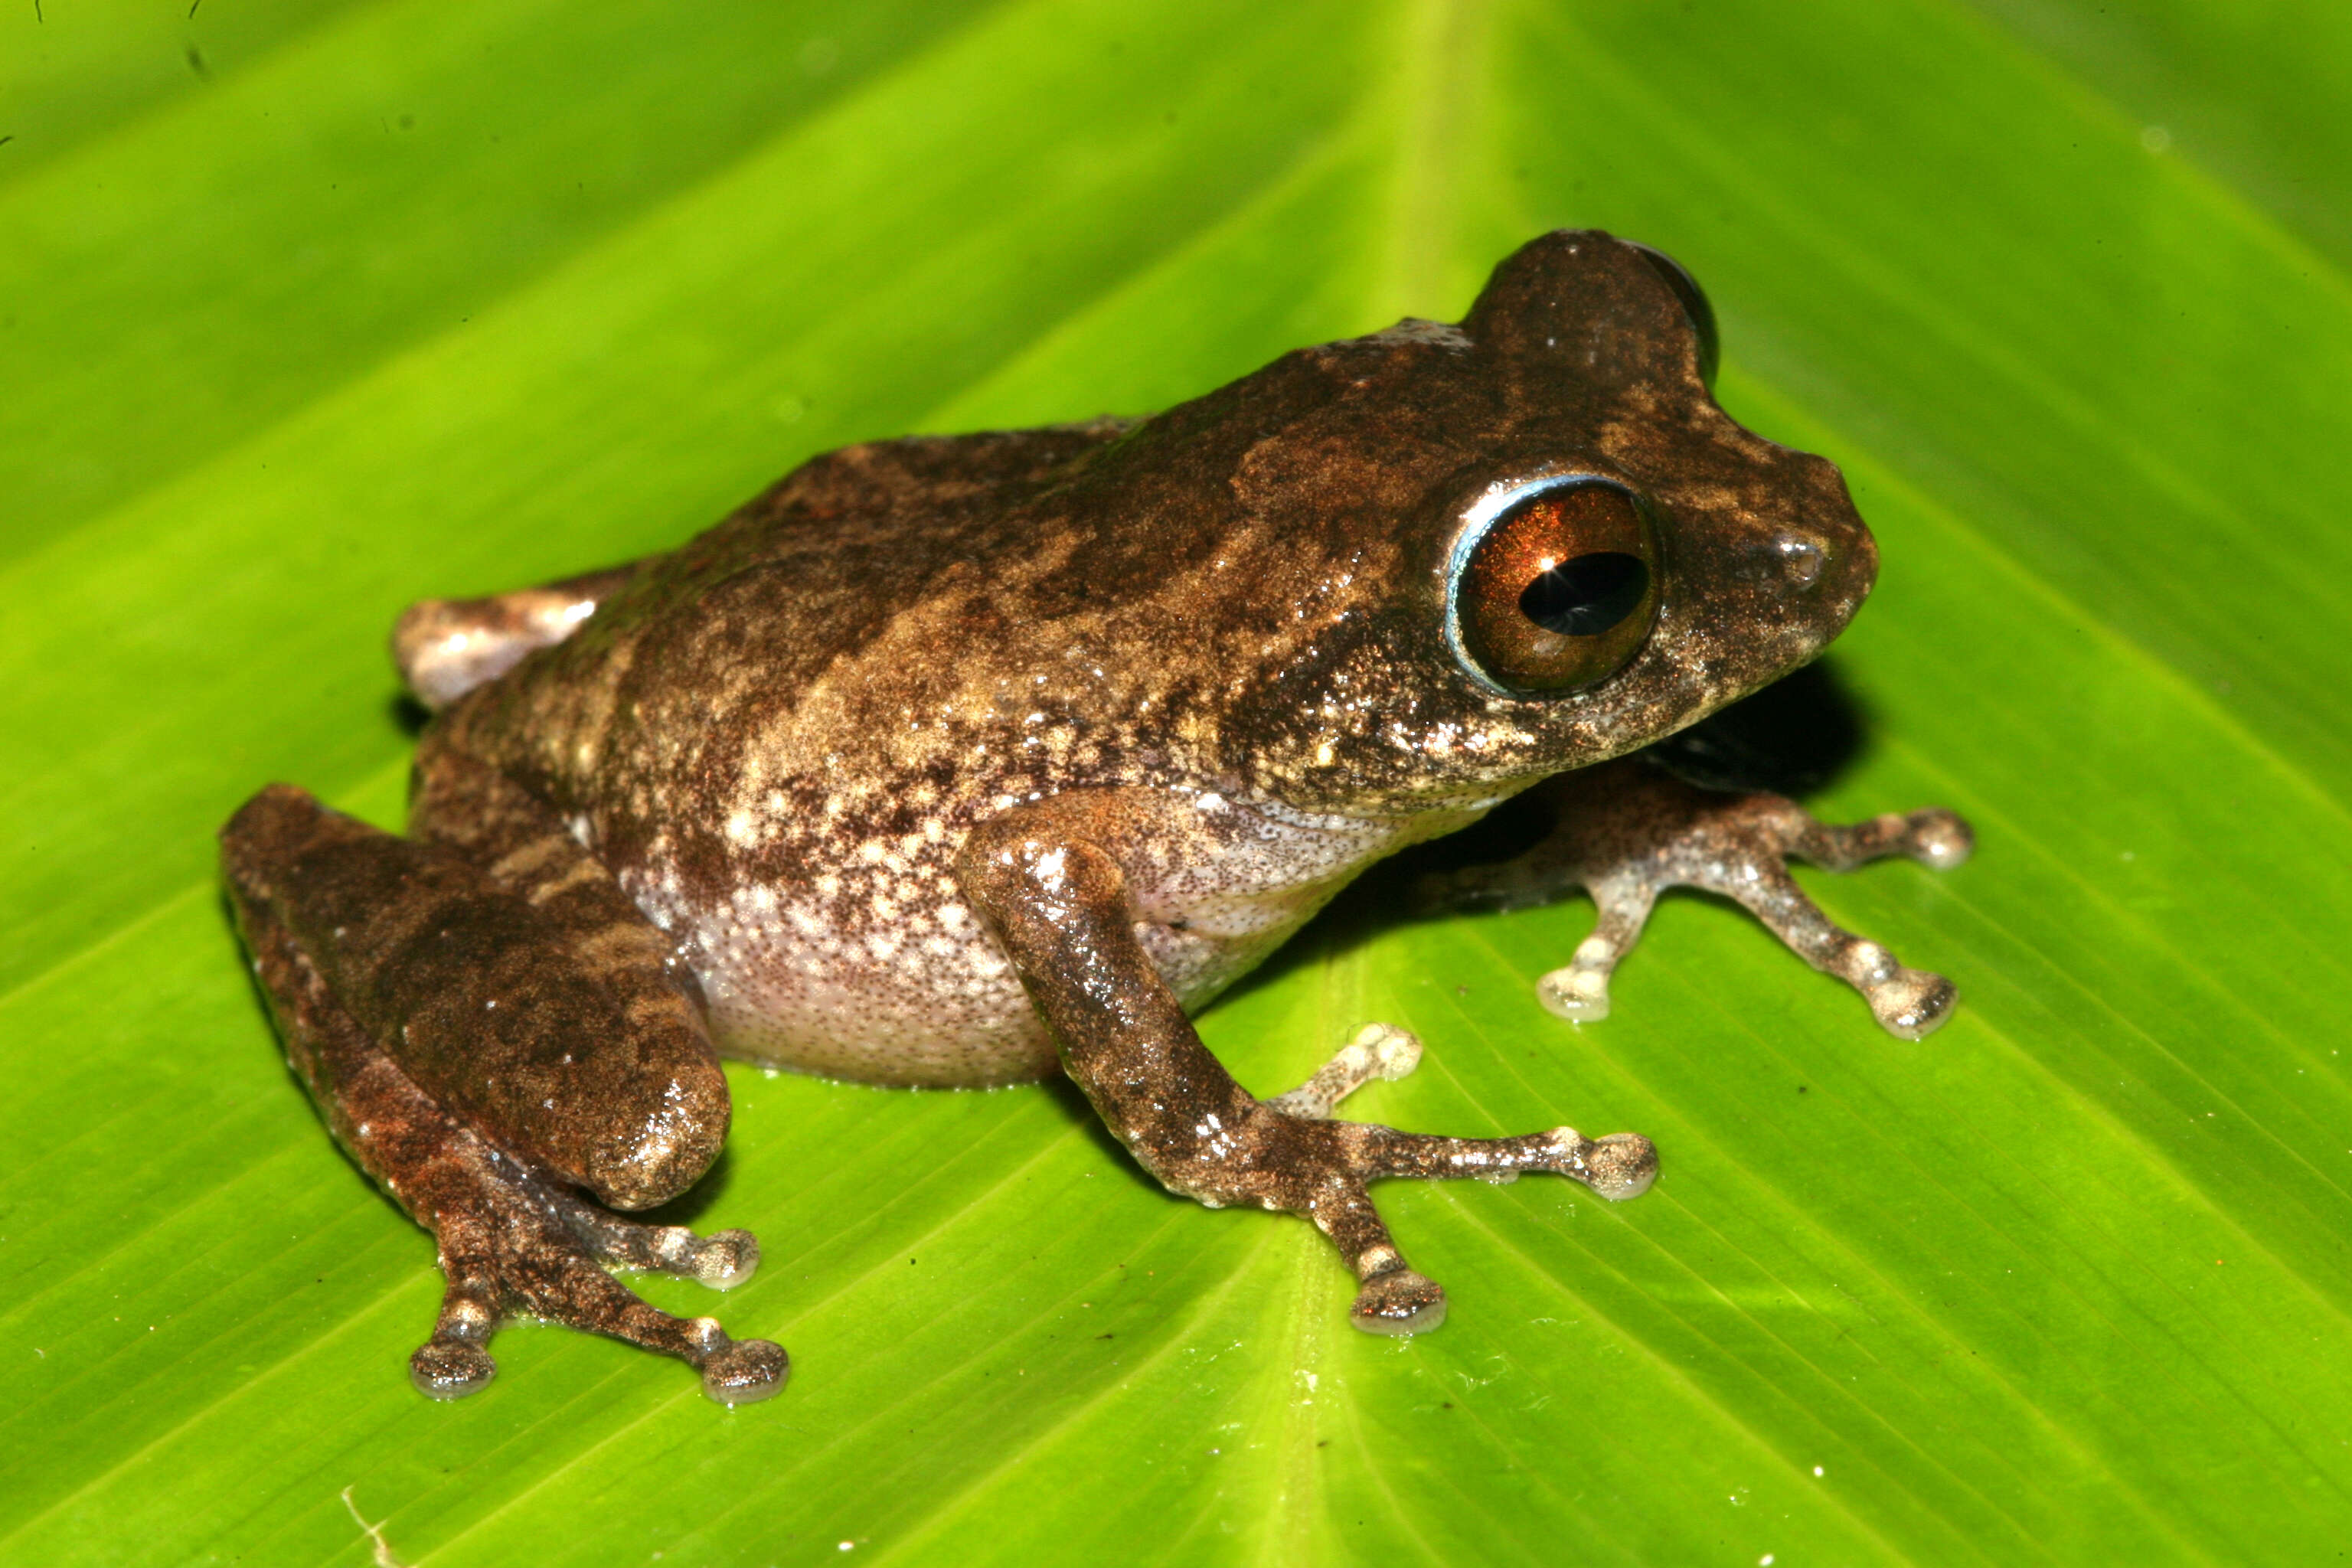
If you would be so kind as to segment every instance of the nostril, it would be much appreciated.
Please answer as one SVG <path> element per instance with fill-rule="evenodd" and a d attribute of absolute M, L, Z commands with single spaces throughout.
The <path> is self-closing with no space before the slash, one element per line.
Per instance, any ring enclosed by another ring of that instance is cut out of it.
<path fill-rule="evenodd" d="M 1810 588 L 1821 580 L 1828 563 L 1828 549 L 1817 536 L 1785 530 L 1774 537 L 1772 549 L 1780 562 L 1783 579 L 1789 585 L 1801 589 Z"/>

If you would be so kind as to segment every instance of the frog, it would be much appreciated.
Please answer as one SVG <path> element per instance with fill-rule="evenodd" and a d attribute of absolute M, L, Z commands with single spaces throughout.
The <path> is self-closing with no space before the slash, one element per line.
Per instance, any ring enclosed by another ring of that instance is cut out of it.
<path fill-rule="evenodd" d="M 1589 889 L 1600 920 L 1537 996 L 1563 1019 L 1605 1017 L 1611 979 L 1663 889 L 1687 884 L 1737 900 L 1799 955 L 1857 990 L 1888 1032 L 1917 1039 L 1951 1015 L 1955 986 L 1832 922 L 1790 876 L 1792 858 L 1841 870 L 1888 855 L 1948 868 L 1969 853 L 1968 825 L 1940 808 L 1830 826 L 1783 796 L 1700 788 L 1652 763 L 1657 742 L 1818 657 L 1874 585 L 1877 549 L 1833 463 L 1749 433 L 1715 400 L 1719 333 L 1708 297 L 1664 252 L 1591 228 L 1538 237 L 1502 261 L 1458 323 L 1420 320 L 1297 352 L 1153 417 L 859 443 L 814 458 L 677 551 L 516 593 L 414 605 L 394 629 L 394 660 L 422 706 L 405 836 L 364 824 L 283 783 L 254 795 L 220 832 L 228 904 L 289 1061 L 342 1149 L 433 1237 L 446 1289 L 430 1337 L 409 1359 L 416 1388 L 449 1399 L 491 1381 L 493 1332 L 523 1313 L 681 1358 L 730 1405 L 774 1394 L 792 1364 L 781 1345 L 656 1310 L 614 1272 L 660 1269 L 725 1290 L 757 1268 L 757 1239 L 629 1217 L 678 1199 L 719 1155 L 732 1110 L 720 1058 L 866 1084 L 971 1089 L 1067 1076 L 1143 1172 L 1182 1197 L 1304 1215 L 1355 1278 L 1351 1323 L 1390 1336 L 1436 1329 L 1447 1294 L 1408 1263 L 1370 1195 L 1375 1181 L 1559 1174 L 1613 1201 L 1649 1188 L 1659 1155 L 1641 1134 L 1428 1135 L 1334 1116 L 1355 1089 L 1412 1071 L 1423 1048 L 1407 1031 L 1370 1024 L 1298 1088 L 1258 1099 L 1205 1046 L 1192 1019 L 1375 863 L 1523 799 L 1552 825 L 1516 857 L 1437 877 L 1438 901 L 1516 907 Z"/>

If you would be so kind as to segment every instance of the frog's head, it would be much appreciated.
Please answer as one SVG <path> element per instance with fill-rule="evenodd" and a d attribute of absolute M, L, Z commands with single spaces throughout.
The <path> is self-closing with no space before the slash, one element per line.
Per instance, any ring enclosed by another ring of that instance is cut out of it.
<path fill-rule="evenodd" d="M 1721 412 L 1710 389 L 1717 347 L 1712 310 L 1690 276 L 1661 253 L 1593 231 L 1559 231 L 1534 241 L 1503 262 L 1459 327 L 1409 321 L 1381 334 L 1294 353 L 1219 396 L 1243 394 L 1258 421 L 1229 481 L 1269 563 L 1255 579 L 1261 625 L 1295 624 L 1231 691 L 1223 723 L 1223 761 L 1260 793 L 1305 808 L 1365 813 L 1470 805 L 1653 742 L 1812 659 L 1844 626 L 1873 585 L 1875 548 L 1832 463 L 1755 437 Z"/>

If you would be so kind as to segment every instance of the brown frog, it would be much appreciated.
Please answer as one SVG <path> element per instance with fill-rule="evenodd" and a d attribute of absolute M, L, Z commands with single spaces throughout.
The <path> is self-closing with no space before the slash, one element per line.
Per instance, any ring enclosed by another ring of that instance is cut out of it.
<path fill-rule="evenodd" d="M 1602 911 L 1597 931 L 1538 990 L 1565 1016 L 1601 1016 L 1607 978 L 1664 885 L 1689 882 L 1739 899 L 1806 959 L 1853 984 L 1893 1032 L 1916 1038 L 1947 1015 L 1952 986 L 1831 925 L 1787 876 L 1787 856 L 1841 868 L 1890 852 L 1948 867 L 1966 855 L 1968 829 L 1944 811 L 1826 827 L 1781 798 L 1697 791 L 1630 754 L 1815 657 L 1870 590 L 1875 550 L 1833 465 L 1748 434 L 1713 401 L 1713 314 L 1694 281 L 1661 253 L 1593 231 L 1557 231 L 1506 259 L 1459 326 L 1411 320 L 1369 337 L 1303 350 L 1157 418 L 855 446 L 814 458 L 680 551 L 530 592 L 414 606 L 394 634 L 403 675 L 436 717 L 420 740 L 406 839 L 339 816 L 289 785 L 264 789 L 223 830 L 225 868 L 238 922 L 291 1058 L 341 1143 L 437 1238 L 446 1300 L 411 1371 L 425 1393 L 451 1397 L 490 1379 L 490 1333 L 517 1310 L 605 1333 L 692 1362 L 719 1400 L 760 1399 L 783 1382 L 783 1350 L 651 1309 L 600 1264 L 667 1269 L 725 1288 L 756 1266 L 755 1241 L 620 1218 L 683 1193 L 718 1154 L 730 1115 L 719 1056 L 878 1084 L 977 1086 L 1068 1073 L 1140 1164 L 1177 1194 L 1306 1215 L 1361 1280 L 1353 1322 L 1384 1334 L 1434 1328 L 1446 1298 L 1402 1258 L 1366 1192 L 1377 1179 L 1561 1173 L 1620 1199 L 1651 1184 L 1655 1152 L 1636 1134 L 1444 1138 L 1329 1118 L 1360 1083 L 1411 1070 L 1419 1045 L 1375 1025 L 1300 1089 L 1262 1101 L 1234 1081 L 1187 1021 L 1374 861 L 1541 788 L 1558 826 L 1518 861 L 1453 883 L 1454 897 L 1519 902 L 1589 887 Z"/>

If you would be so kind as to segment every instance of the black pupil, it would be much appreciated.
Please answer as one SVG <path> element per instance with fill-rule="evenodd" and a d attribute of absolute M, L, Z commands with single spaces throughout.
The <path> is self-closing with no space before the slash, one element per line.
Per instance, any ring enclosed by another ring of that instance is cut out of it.
<path fill-rule="evenodd" d="M 1597 552 L 1580 555 L 1546 570 L 1530 582 L 1518 598 L 1521 611 L 1543 628 L 1563 636 L 1595 636 L 1618 625 L 1641 603 L 1647 587 L 1647 568 L 1639 557 L 1619 552 Z"/>

